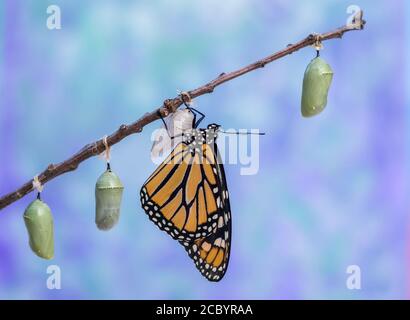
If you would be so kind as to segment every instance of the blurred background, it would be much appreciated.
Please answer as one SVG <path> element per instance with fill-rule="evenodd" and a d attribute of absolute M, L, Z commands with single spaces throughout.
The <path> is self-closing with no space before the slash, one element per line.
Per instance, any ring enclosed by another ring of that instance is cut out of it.
<path fill-rule="evenodd" d="M 317 1 L 259 0 L 155 1 L 5 0 L 0 3 L 1 22 L 0 81 L 0 195 L 10 192 L 44 169 L 49 163 L 63 161 L 87 143 L 98 139 L 159 106 L 165 98 L 174 97 L 177 89 L 188 90 L 198 87 L 222 73 L 236 69 L 270 54 L 315 32 L 329 31 L 346 23 L 348 5 L 357 4 L 365 11 L 366 30 L 346 34 L 344 40 L 326 41 L 322 57 L 330 63 L 335 73 L 326 110 L 318 117 L 304 120 L 299 112 L 303 72 L 315 53 L 313 48 L 307 48 L 252 73 L 223 85 L 212 94 L 196 99 L 198 108 L 207 115 L 205 123 L 217 122 L 228 128 L 258 128 L 268 134 L 260 140 L 260 169 L 257 175 L 241 177 L 238 165 L 226 165 L 233 220 L 233 238 L 230 265 L 225 278 L 219 283 L 209 283 L 199 274 L 181 246 L 151 223 L 140 207 L 139 189 L 156 166 L 150 161 L 151 133 L 160 126 L 159 122 L 147 126 L 141 134 L 131 136 L 112 148 L 112 166 L 125 185 L 121 218 L 117 227 L 108 232 L 98 231 L 94 223 L 94 189 L 96 180 L 105 168 L 104 161 L 96 157 L 85 162 L 74 172 L 61 176 L 46 185 L 42 197 L 52 209 L 55 226 L 55 260 L 43 261 L 31 252 L 22 216 L 25 208 L 35 197 L 34 193 L 0 211 L 0 299 L 257 299 L 401 299 L 410 297 L 410 223 L 408 215 L 410 208 L 410 115 L 405 88 L 409 88 L 409 25 L 405 18 L 410 12 L 404 1 Z M 61 7 L 62 30 L 50 30 L 46 27 L 47 7 L 53 3 Z M 61 268 L 62 290 L 47 290 L 47 267 L 53 263 Z M 349 290 L 346 285 L 349 265 L 358 265 L 361 271 L 361 290 Z"/>

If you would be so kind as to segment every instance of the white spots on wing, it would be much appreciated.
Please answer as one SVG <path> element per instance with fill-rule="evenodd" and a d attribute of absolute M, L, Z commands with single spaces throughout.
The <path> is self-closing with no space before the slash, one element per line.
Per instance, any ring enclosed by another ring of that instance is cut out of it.
<path fill-rule="evenodd" d="M 223 239 L 222 238 L 220 245 L 220 247 L 225 248 L 226 244 L 225 240 Z"/>
<path fill-rule="evenodd" d="M 220 216 L 218 222 L 218 228 L 222 228 L 224 225 L 224 220 L 222 216 Z"/>

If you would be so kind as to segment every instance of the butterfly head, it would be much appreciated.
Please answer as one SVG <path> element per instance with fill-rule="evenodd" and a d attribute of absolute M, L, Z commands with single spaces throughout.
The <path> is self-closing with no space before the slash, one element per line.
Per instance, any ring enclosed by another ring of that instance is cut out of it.
<path fill-rule="evenodd" d="M 217 124 L 209 124 L 206 129 L 193 129 L 184 131 L 182 135 L 183 137 L 183 141 L 187 144 L 192 148 L 195 148 L 205 143 L 210 144 L 214 143 L 217 138 L 219 129 L 221 126 Z"/>
<path fill-rule="evenodd" d="M 219 130 L 222 127 L 219 125 L 214 123 L 207 125 L 207 129 L 203 130 L 203 139 L 207 144 L 211 144 L 214 143 L 217 138 Z"/>
<path fill-rule="evenodd" d="M 208 130 L 211 131 L 216 131 L 214 132 L 218 131 L 221 126 L 219 124 L 211 123 L 213 124 L 209 124 L 207 127 Z"/>

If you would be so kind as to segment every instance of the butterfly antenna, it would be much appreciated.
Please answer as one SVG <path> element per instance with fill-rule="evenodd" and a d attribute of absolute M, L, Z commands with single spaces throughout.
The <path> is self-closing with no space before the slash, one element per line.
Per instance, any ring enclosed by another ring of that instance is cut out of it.
<path fill-rule="evenodd" d="M 265 135 L 265 133 L 263 132 L 230 132 L 222 131 L 222 130 L 219 132 L 226 134 L 243 135 Z"/>

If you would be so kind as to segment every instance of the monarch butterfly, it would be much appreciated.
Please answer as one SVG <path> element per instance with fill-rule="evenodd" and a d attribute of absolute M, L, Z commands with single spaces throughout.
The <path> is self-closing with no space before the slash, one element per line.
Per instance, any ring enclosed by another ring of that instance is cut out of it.
<path fill-rule="evenodd" d="M 197 129 L 198 124 L 203 118 L 203 114 L 197 122 L 195 115 L 192 129 L 186 130 L 182 133 L 183 140 L 176 145 L 169 155 L 147 180 L 142 187 L 140 194 L 142 207 L 150 219 L 162 230 L 166 232 L 174 239 L 184 246 L 189 256 L 194 262 L 200 273 L 210 281 L 218 281 L 222 279 L 228 267 L 231 243 L 231 213 L 227 185 L 223 165 L 219 156 L 216 142 L 219 125 L 211 124 L 205 129 Z"/>

